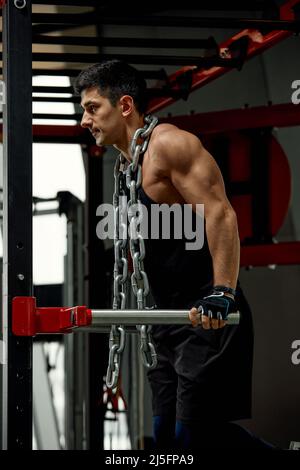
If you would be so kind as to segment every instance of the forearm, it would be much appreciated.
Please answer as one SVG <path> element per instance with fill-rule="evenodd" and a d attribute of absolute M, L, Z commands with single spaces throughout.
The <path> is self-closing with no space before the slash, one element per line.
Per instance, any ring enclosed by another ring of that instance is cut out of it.
<path fill-rule="evenodd" d="M 237 221 L 235 213 L 232 208 L 226 208 L 222 207 L 209 214 L 206 219 L 206 231 L 208 243 L 213 263 L 213 285 L 224 285 L 229 287 L 236 288 L 239 270 L 240 258 L 240 245 L 238 231 Z"/>

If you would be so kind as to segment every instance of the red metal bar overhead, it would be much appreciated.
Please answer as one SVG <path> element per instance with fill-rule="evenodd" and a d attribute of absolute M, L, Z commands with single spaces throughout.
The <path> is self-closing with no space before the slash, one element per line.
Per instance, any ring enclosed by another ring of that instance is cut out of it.
<path fill-rule="evenodd" d="M 249 45 L 246 60 L 248 60 L 261 53 L 293 34 L 291 31 L 273 31 L 264 35 L 260 31 L 256 30 L 244 29 L 220 45 L 220 52 L 228 50 L 231 44 L 245 36 L 249 38 Z M 191 65 L 182 68 L 169 76 L 169 82 L 174 82 L 188 71 L 194 70 L 192 79 L 191 92 L 203 86 L 230 71 L 231 69 L 223 67 L 213 67 L 207 70 L 195 70 L 195 66 Z M 179 98 L 171 97 L 161 97 L 157 98 L 153 98 L 150 102 L 148 112 L 154 113 L 174 103 Z M 294 13 L 292 9 L 295 5 L 299 4 L 300 0 L 288 0 L 285 4 L 280 7 L 280 20 L 291 20 L 295 19 Z"/>
<path fill-rule="evenodd" d="M 161 122 L 168 122 L 195 134 L 221 133 L 235 130 L 264 128 L 269 127 L 290 127 L 300 125 L 300 107 L 291 103 L 254 107 L 253 108 L 235 109 L 220 111 L 187 115 L 179 116 L 174 116 L 162 119 Z"/>
<path fill-rule="evenodd" d="M 161 119 L 161 123 L 165 121 L 178 126 L 187 131 L 197 134 L 201 133 L 203 134 L 223 132 L 235 130 L 271 127 L 288 127 L 300 125 L 300 107 L 290 103 L 241 109 L 236 109 L 188 115 L 168 117 L 167 119 Z M 51 138 L 82 139 L 82 143 L 86 142 L 86 136 L 90 137 L 89 133 L 79 125 L 72 126 L 66 125 L 33 125 L 33 136 L 36 138 Z M 0 134 L 2 131 L 2 125 L 0 125 Z"/>

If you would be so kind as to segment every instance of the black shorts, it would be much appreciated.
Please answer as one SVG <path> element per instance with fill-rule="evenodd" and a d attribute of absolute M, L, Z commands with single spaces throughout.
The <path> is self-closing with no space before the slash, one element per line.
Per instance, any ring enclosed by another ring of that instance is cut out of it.
<path fill-rule="evenodd" d="M 158 366 L 154 369 L 147 372 L 152 391 L 152 407 L 154 416 L 161 415 L 173 417 L 183 422 L 188 422 L 214 419 L 228 421 L 247 418 L 251 417 L 252 364 L 253 358 L 253 328 L 250 308 L 240 289 L 236 298 L 241 317 L 239 325 L 235 326 L 227 326 L 223 329 L 217 330 L 205 330 L 201 328 L 194 328 L 190 325 L 165 327 L 166 334 L 162 334 L 163 327 L 159 326 L 158 335 L 153 329 L 153 339 L 158 357 Z"/>

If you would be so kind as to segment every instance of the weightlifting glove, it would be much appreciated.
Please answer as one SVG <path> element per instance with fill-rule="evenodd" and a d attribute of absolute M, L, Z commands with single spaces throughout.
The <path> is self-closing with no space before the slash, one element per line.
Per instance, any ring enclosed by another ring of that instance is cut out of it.
<path fill-rule="evenodd" d="M 195 305 L 201 315 L 205 315 L 212 319 L 217 319 L 226 321 L 229 314 L 238 311 L 235 300 L 231 297 L 224 294 L 227 292 L 233 293 L 236 292 L 230 289 L 226 288 L 222 291 L 220 286 L 220 288 L 213 288 L 210 294 L 197 301 Z"/>

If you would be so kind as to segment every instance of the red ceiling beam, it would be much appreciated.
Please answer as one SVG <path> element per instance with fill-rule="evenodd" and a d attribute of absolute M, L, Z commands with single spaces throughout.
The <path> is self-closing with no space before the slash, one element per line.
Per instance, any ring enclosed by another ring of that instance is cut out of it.
<path fill-rule="evenodd" d="M 241 259 L 240 263 L 241 267 L 254 266 L 283 265 L 293 265 L 300 264 L 300 242 L 285 242 L 273 244 L 269 244 L 242 246 L 241 249 Z"/>
<path fill-rule="evenodd" d="M 290 103 L 286 104 L 282 104 L 240 109 L 236 109 L 221 111 L 169 117 L 159 120 L 162 122 L 167 122 L 195 134 L 200 134 L 217 133 L 245 129 L 250 129 L 270 127 L 288 127 L 300 125 L 300 106 Z"/>
<path fill-rule="evenodd" d="M 270 127 L 288 127 L 300 125 L 300 105 L 295 105 L 291 103 L 265 106 L 241 109 L 237 109 L 213 112 L 171 117 L 161 119 L 161 122 L 168 122 L 195 134 L 203 133 L 203 134 L 223 132 L 244 129 Z M 82 140 L 82 143 L 86 143 L 90 136 L 87 130 L 78 125 L 33 125 L 33 136 L 43 138 L 52 137 L 65 138 L 68 143 L 72 138 Z M 0 135 L 2 131 L 2 123 L 0 126 Z"/>
<path fill-rule="evenodd" d="M 32 125 L 33 132 L 33 136 L 46 137 L 67 137 L 65 138 L 74 137 L 79 137 L 87 135 L 88 131 L 79 125 Z"/>
<path fill-rule="evenodd" d="M 203 133 L 213 133 L 224 132 L 234 130 L 267 127 L 287 127 L 300 125 L 300 106 L 288 103 L 269 106 L 265 106 L 250 108 L 229 110 L 181 116 L 168 117 L 167 119 L 161 119 L 161 123 L 165 121 L 178 126 L 188 131 L 196 134 Z M 79 125 L 33 125 L 33 137 L 60 137 L 68 139 L 75 138 L 81 139 L 85 144 L 90 136 L 88 131 Z M 2 130 L 2 125 L 0 125 L 0 133 Z"/>
<path fill-rule="evenodd" d="M 65 138 L 65 143 L 71 143 L 73 138 L 75 143 L 79 142 L 83 143 L 94 142 L 91 138 L 91 135 L 88 130 L 84 129 L 79 125 L 56 125 L 46 124 L 44 125 L 33 125 L 32 128 L 33 134 L 33 138 L 40 138 L 47 143 L 46 139 L 49 138 L 58 139 L 61 143 Z M 2 134 L 3 128 L 1 122 L 0 127 L 0 142 L 2 142 Z"/>
<path fill-rule="evenodd" d="M 273 31 L 265 35 L 257 30 L 244 29 L 226 41 L 220 44 L 220 53 L 226 51 L 231 44 L 236 41 L 245 36 L 249 37 L 249 43 L 246 61 L 261 53 L 293 34 L 291 31 Z M 190 70 L 194 70 L 192 79 L 191 92 L 201 87 L 223 75 L 233 69 L 230 68 L 220 67 L 213 67 L 207 70 L 196 70 L 196 66 L 191 65 L 182 68 L 169 76 L 170 83 L 175 81 L 186 72 Z M 153 98 L 150 102 L 147 112 L 154 113 L 174 103 L 179 98 L 169 97 L 161 97 L 159 98 Z M 280 20 L 293 20 L 295 19 L 292 7 L 300 3 L 300 0 L 288 0 L 285 4 L 280 7 Z"/>

